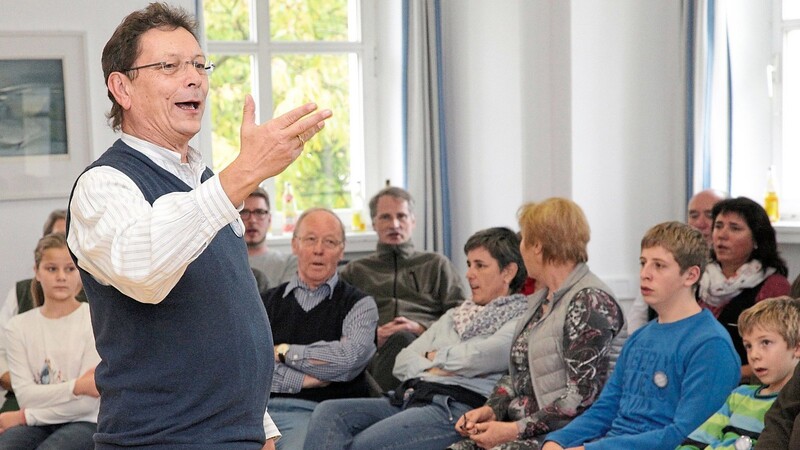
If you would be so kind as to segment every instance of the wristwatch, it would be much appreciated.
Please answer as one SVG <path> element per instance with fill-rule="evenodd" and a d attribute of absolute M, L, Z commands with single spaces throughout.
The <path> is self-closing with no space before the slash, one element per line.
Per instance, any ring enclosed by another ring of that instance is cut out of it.
<path fill-rule="evenodd" d="M 288 343 L 284 343 L 277 345 L 275 348 L 276 354 L 277 352 L 278 359 L 281 363 L 285 363 L 285 357 L 290 347 Z"/>

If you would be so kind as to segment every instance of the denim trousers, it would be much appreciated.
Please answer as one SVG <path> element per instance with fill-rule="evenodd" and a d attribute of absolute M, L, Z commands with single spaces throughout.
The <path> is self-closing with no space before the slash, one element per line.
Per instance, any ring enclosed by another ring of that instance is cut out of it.
<path fill-rule="evenodd" d="M 93 436 L 97 429 L 97 424 L 90 422 L 70 422 L 65 424 L 30 426 L 15 426 L 0 434 L 0 449 L 31 450 L 94 450 Z"/>
<path fill-rule="evenodd" d="M 311 416 L 316 407 L 320 403 L 302 399 L 283 397 L 274 397 L 269 399 L 268 412 L 281 434 L 281 438 L 276 443 L 276 450 L 297 450 L 302 449 Z"/>
<path fill-rule="evenodd" d="M 435 395 L 431 403 L 424 406 L 414 406 L 406 408 L 392 405 L 387 398 L 340 399 L 321 402 L 313 412 L 309 426 L 304 448 L 308 450 L 330 450 L 351 449 L 355 450 L 394 449 L 422 450 L 427 449 L 440 450 L 463 438 L 455 431 L 454 426 L 460 416 L 472 409 L 469 405 L 454 401 L 450 396 Z"/>

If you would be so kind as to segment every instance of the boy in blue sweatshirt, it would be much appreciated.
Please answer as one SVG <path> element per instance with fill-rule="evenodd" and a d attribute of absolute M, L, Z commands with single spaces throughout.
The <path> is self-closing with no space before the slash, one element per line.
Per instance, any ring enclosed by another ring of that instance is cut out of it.
<path fill-rule="evenodd" d="M 693 294 L 706 264 L 708 247 L 701 233 L 680 222 L 667 222 L 655 226 L 647 232 L 641 242 L 640 271 L 641 293 L 646 303 L 658 313 L 658 317 L 633 334 L 625 344 L 615 369 L 597 401 L 584 413 L 562 429 L 549 434 L 543 450 L 659 449 L 672 450 L 687 436 L 722 406 L 727 397 L 739 382 L 741 362 L 726 331 L 709 311 L 701 309 Z"/>

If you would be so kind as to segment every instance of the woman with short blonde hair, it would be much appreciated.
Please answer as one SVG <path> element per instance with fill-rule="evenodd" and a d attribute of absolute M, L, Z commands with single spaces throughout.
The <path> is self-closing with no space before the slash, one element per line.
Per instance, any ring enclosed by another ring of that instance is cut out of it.
<path fill-rule="evenodd" d="M 623 314 L 610 289 L 589 271 L 587 247 L 590 237 L 589 225 L 580 207 L 569 199 L 551 198 L 541 202 L 523 205 L 518 214 L 522 238 L 520 249 L 528 274 L 536 280 L 537 291 L 528 298 L 529 308 L 518 323 L 511 346 L 509 373 L 498 381 L 484 406 L 468 411 L 456 424 L 456 431 L 466 438 L 450 447 L 459 450 L 483 448 L 510 450 L 538 449 L 547 433 L 562 427 L 591 405 L 597 398 L 611 371 L 613 356 L 619 352 L 625 334 Z"/>

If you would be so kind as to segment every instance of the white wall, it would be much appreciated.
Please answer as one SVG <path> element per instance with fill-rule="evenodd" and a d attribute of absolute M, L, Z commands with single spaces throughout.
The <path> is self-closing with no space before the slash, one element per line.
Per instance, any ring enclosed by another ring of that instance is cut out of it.
<path fill-rule="evenodd" d="M 97 158 L 115 140 L 115 135 L 107 125 L 104 114 L 110 109 L 110 102 L 107 98 L 100 60 L 102 49 L 105 43 L 125 15 L 130 12 L 148 5 L 151 0 L 128 0 L 124 2 L 87 0 L 56 1 L 50 0 L 0 0 L 0 31 L 80 31 L 86 33 L 86 38 L 88 66 L 86 70 L 90 91 L 88 96 L 91 140 L 89 148 L 76 150 L 88 153 L 88 162 Z M 0 201 L 0 253 L 3 257 L 0 269 L 0 302 L 16 280 L 32 277 L 33 272 L 33 250 L 41 234 L 41 227 L 48 214 L 54 209 L 67 207 L 69 191 L 64 193 L 62 198 L 10 201 Z M 171 4 L 181 6 L 192 12 L 196 9 L 194 0 L 170 0 Z"/>
<path fill-rule="evenodd" d="M 623 297 L 638 290 L 639 240 L 649 227 L 663 221 L 684 219 L 684 163 L 681 121 L 683 105 L 682 66 L 680 62 L 680 3 L 672 1 L 642 2 L 637 0 L 601 1 L 581 1 L 572 1 L 573 147 L 573 197 L 585 210 L 593 230 L 590 246 L 590 266 Z"/>
<path fill-rule="evenodd" d="M 682 90 L 679 50 L 679 2 L 659 2 L 583 0 L 567 2 L 510 0 L 488 2 L 447 0 L 443 1 L 447 124 L 453 206 L 453 242 L 456 249 L 477 229 L 499 225 L 516 226 L 515 211 L 525 201 L 537 201 L 555 195 L 571 197 L 582 206 L 590 222 L 593 237 L 589 249 L 591 267 L 623 297 L 632 297 L 638 287 L 638 242 L 648 227 L 663 220 L 684 218 L 683 163 L 680 121 Z M 452 255 L 458 267 L 466 267 L 461 253 Z"/>
<path fill-rule="evenodd" d="M 471 234 L 482 228 L 505 225 L 515 228 L 515 209 L 524 199 L 523 184 L 525 168 L 521 164 L 525 151 L 522 145 L 524 129 L 523 106 L 520 95 L 523 82 L 522 59 L 521 21 L 508 19 L 521 17 L 521 1 L 449 1 L 442 1 L 443 72 L 446 117 L 445 130 L 447 141 L 452 222 L 452 257 L 458 268 L 466 268 L 463 245 Z"/>

